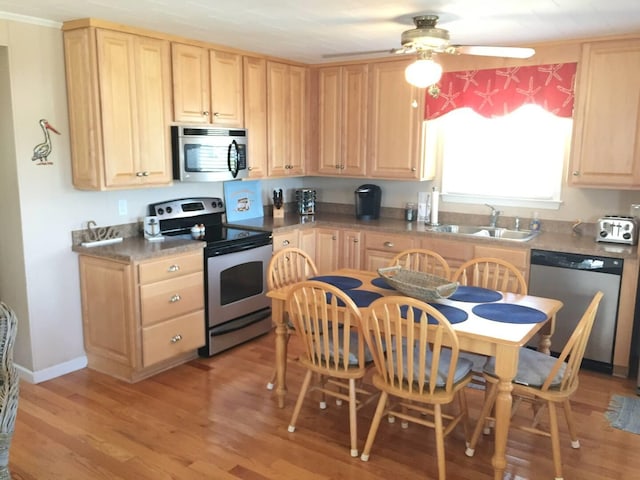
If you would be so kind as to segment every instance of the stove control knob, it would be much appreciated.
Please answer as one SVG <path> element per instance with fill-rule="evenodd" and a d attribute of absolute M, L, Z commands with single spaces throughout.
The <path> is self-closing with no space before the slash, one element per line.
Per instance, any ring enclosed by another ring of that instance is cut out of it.
<path fill-rule="evenodd" d="M 632 237 L 631 233 L 627 232 L 626 231 L 623 235 L 623 238 L 626 240 L 630 240 Z"/>
<path fill-rule="evenodd" d="M 605 238 L 607 236 L 607 232 L 605 230 L 601 230 L 599 234 L 601 236 L 599 237 Z"/>
<path fill-rule="evenodd" d="M 162 215 L 164 213 L 164 209 L 162 208 L 158 208 L 157 210 L 157 214 L 160 215 Z"/>
<path fill-rule="evenodd" d="M 172 213 L 172 206 L 171 208 L 170 206 L 166 208 L 166 212 L 169 214 Z"/>

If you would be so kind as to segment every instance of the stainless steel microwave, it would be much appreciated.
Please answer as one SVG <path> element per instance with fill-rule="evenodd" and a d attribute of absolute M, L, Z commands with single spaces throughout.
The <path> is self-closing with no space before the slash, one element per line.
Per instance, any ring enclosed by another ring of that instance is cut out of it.
<path fill-rule="evenodd" d="M 248 178 L 247 148 L 247 129 L 232 129 L 201 125 L 172 125 L 171 132 L 173 171 L 173 179 L 185 182 L 202 182 L 221 181 Z"/>

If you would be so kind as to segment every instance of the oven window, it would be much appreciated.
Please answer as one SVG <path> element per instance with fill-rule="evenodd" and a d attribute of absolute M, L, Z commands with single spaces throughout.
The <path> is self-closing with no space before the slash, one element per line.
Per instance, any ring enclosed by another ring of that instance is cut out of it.
<path fill-rule="evenodd" d="M 225 305 L 250 297 L 263 293 L 264 289 L 263 280 L 264 278 L 262 261 L 253 261 L 232 266 L 228 269 L 224 270 L 220 273 L 220 281 L 221 305 Z"/>

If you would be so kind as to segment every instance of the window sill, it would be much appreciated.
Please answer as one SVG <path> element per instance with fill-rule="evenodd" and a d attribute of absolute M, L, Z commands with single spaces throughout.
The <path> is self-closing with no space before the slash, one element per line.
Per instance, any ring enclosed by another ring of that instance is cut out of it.
<path fill-rule="evenodd" d="M 558 200 L 543 200 L 516 198 L 512 198 L 455 194 L 442 193 L 440 196 L 441 200 L 445 202 L 471 204 L 478 204 L 482 205 L 489 204 L 497 206 L 523 207 L 537 209 L 558 210 L 563 202 Z"/>

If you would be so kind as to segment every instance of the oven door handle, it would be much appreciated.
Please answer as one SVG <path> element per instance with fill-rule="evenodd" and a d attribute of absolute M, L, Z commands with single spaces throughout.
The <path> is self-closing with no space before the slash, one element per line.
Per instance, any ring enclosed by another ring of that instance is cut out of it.
<path fill-rule="evenodd" d="M 240 252 L 257 248 L 271 244 L 271 240 L 270 237 L 267 241 L 261 242 L 252 243 L 244 245 L 232 245 L 224 247 L 218 248 L 214 246 L 206 248 L 206 257 L 213 257 L 233 253 Z"/>

